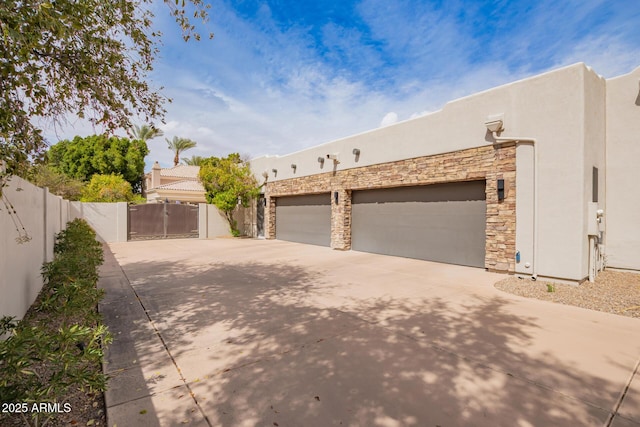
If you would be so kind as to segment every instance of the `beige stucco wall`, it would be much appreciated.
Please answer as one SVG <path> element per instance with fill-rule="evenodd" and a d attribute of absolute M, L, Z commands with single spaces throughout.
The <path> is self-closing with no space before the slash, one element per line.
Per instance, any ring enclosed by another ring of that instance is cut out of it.
<path fill-rule="evenodd" d="M 128 235 L 128 206 L 126 202 L 110 203 L 93 203 L 71 202 L 73 218 L 84 218 L 88 223 L 96 232 L 98 238 L 105 242 L 126 242 Z"/>
<path fill-rule="evenodd" d="M 582 256 L 582 271 L 588 271 L 590 262 L 589 257 L 589 241 L 588 233 L 589 223 L 596 224 L 597 216 L 590 214 L 588 207 L 593 199 L 593 167 L 598 168 L 598 198 L 597 207 L 606 211 L 606 188 L 605 184 L 606 166 L 605 150 L 606 144 L 606 80 L 589 70 L 585 72 L 584 127 L 584 159 L 582 175 L 583 186 L 582 237 L 584 242 Z"/>
<path fill-rule="evenodd" d="M 484 124 L 489 115 L 504 113 L 504 130 L 501 135 L 535 139 L 535 149 L 529 144 L 518 144 L 516 159 L 516 248 L 521 254 L 521 263 L 515 266 L 518 272 L 531 273 L 534 266 L 539 276 L 581 281 L 588 275 L 588 239 L 586 233 L 586 203 L 591 193 L 591 165 L 599 165 L 600 173 L 604 176 L 604 81 L 582 63 L 570 66 L 450 102 L 441 110 L 422 117 L 335 141 L 285 156 L 263 157 L 251 160 L 252 169 L 259 180 L 266 171 L 270 183 L 306 176 L 366 166 L 490 145 L 493 141 Z M 322 168 L 316 158 L 338 153 L 338 165 L 326 159 Z M 353 148 L 361 149 L 359 157 L 352 154 Z M 534 206 L 534 191 L 538 196 L 537 210 Z M 525 263 L 533 264 L 529 269 L 524 268 Z M 277 175 L 272 174 L 272 169 L 278 169 Z M 533 247 L 537 240 L 537 252 Z M 296 163 L 295 171 L 290 167 Z"/>
<path fill-rule="evenodd" d="M 640 67 L 626 75 L 607 80 L 606 85 L 606 131 L 607 135 L 606 160 L 606 209 L 605 213 L 607 266 L 618 268 L 640 270 L 640 169 L 639 165 L 640 155 Z"/>
<path fill-rule="evenodd" d="M 213 239 L 219 237 L 230 237 L 231 235 L 228 222 L 224 216 L 214 205 L 211 204 L 199 203 L 199 239 Z"/>
<path fill-rule="evenodd" d="M 3 190 L 5 200 L 11 203 L 17 213 L 14 219 L 23 225 L 31 240 L 22 244 L 15 241 L 19 235 L 15 225 L 4 204 L 0 204 L 0 315 L 14 316 L 21 319 L 38 294 L 43 284 L 40 272 L 43 263 L 52 259 L 55 234 L 64 227 L 68 202 L 50 194 L 44 189 L 35 186 L 17 177 L 12 177 L 7 186 Z"/>

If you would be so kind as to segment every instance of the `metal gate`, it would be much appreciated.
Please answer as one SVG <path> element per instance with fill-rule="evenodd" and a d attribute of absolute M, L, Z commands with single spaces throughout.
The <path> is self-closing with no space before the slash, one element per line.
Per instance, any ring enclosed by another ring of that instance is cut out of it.
<path fill-rule="evenodd" d="M 142 205 L 130 205 L 128 211 L 128 240 L 158 239 L 169 238 L 195 238 L 199 237 L 198 220 L 198 206 L 177 204 L 144 204 Z"/>

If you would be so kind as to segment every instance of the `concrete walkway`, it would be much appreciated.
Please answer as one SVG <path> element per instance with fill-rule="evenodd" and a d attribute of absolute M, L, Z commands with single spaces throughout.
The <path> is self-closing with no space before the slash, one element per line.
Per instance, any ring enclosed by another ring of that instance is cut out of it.
<path fill-rule="evenodd" d="M 478 269 L 275 241 L 229 239 L 207 240 L 190 239 L 110 244 L 100 283 L 107 295 L 100 308 L 115 338 L 107 353 L 104 369 L 111 377 L 106 397 L 109 426 L 482 426 L 640 426 L 640 320 L 512 296 L 496 290 L 491 284 L 503 277 Z"/>

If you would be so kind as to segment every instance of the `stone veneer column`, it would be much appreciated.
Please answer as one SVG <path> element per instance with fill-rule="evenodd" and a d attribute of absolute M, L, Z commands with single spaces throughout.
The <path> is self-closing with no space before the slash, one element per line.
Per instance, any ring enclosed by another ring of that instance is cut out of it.
<path fill-rule="evenodd" d="M 515 272 L 515 243 L 516 225 L 515 216 L 516 192 L 515 183 L 516 179 L 515 162 L 516 149 L 514 144 L 494 149 L 494 159 L 492 167 L 486 177 L 486 247 L 485 266 L 489 271 L 504 272 Z M 497 179 L 505 179 L 505 195 L 504 200 L 498 200 Z"/>
<path fill-rule="evenodd" d="M 275 239 L 276 235 L 276 225 L 275 221 L 276 217 L 276 198 L 265 195 L 267 202 L 264 213 L 265 215 L 264 221 L 265 223 L 265 239 Z"/>
<path fill-rule="evenodd" d="M 331 248 L 341 250 L 347 250 L 351 249 L 351 191 L 343 189 L 334 189 L 331 194 L 332 205 L 331 208 Z M 334 195 L 336 191 L 338 194 L 338 202 L 336 205 Z"/>

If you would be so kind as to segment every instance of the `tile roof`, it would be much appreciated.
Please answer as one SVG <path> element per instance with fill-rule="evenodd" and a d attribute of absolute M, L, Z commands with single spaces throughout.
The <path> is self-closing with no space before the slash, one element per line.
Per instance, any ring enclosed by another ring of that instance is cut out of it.
<path fill-rule="evenodd" d="M 200 166 L 181 165 L 170 168 L 165 168 L 161 169 L 160 175 L 164 177 L 174 177 L 193 178 L 197 178 L 199 172 Z"/>
<path fill-rule="evenodd" d="M 204 192 L 205 190 L 203 186 L 199 181 L 189 180 L 184 180 L 175 182 L 161 185 L 152 190 L 164 190 L 185 191 Z"/>

